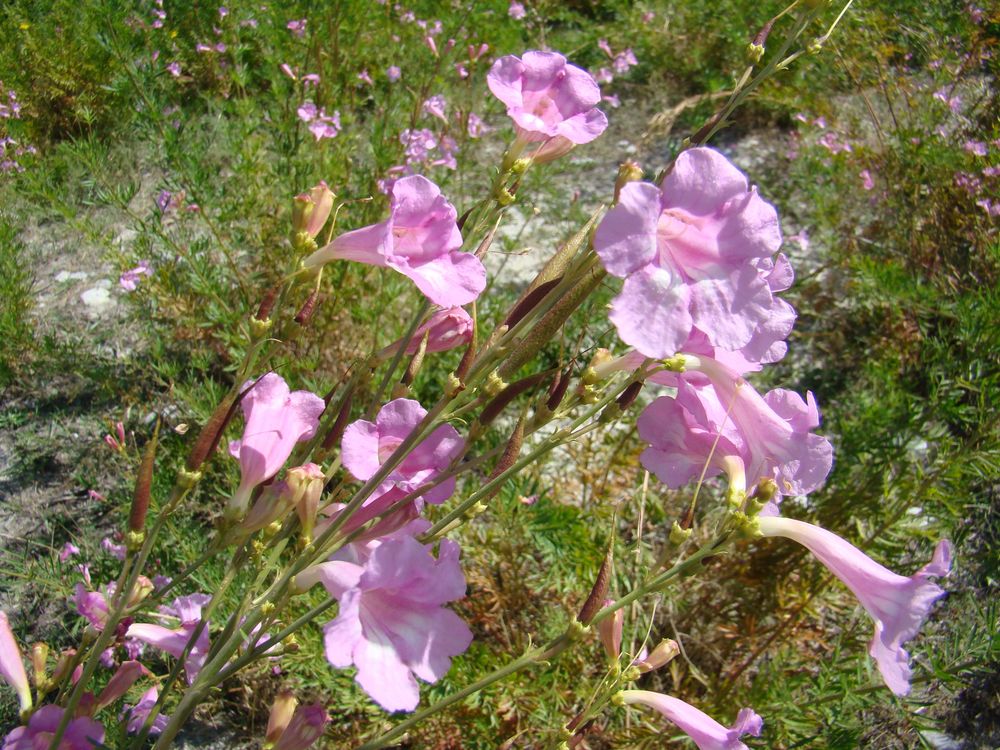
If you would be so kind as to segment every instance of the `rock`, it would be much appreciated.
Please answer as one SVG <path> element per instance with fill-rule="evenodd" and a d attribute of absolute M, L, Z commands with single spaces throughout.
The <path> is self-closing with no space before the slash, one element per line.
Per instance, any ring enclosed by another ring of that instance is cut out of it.
<path fill-rule="evenodd" d="M 108 288 L 101 286 L 95 286 L 81 293 L 80 298 L 86 307 L 89 314 L 98 315 L 109 308 L 114 306 L 115 302 L 112 298 Z"/>
<path fill-rule="evenodd" d="M 63 270 L 56 274 L 55 279 L 56 282 L 63 283 L 70 281 L 82 280 L 88 278 L 89 273 L 81 271 L 67 271 Z"/>

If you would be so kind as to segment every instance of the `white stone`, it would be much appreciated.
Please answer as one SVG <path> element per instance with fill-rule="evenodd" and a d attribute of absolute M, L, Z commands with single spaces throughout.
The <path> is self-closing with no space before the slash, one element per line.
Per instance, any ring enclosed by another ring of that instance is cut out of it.
<path fill-rule="evenodd" d="M 86 272 L 80 271 L 67 271 L 63 270 L 56 274 L 55 279 L 56 282 L 63 283 L 69 281 L 73 281 L 85 279 L 90 275 Z"/>
<path fill-rule="evenodd" d="M 96 286 L 86 290 L 80 296 L 81 301 L 92 311 L 97 312 L 101 311 L 114 304 L 109 290 L 105 287 Z"/>

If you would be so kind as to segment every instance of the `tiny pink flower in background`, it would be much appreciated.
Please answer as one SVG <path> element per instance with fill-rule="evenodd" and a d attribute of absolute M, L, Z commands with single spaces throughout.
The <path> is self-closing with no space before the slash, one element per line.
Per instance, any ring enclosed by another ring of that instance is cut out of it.
<path fill-rule="evenodd" d="M 410 537 L 400 537 L 377 543 L 365 562 L 361 564 L 341 560 L 323 563 L 305 571 L 296 579 L 296 585 L 306 589 L 320 581 L 331 596 L 339 600 L 339 616 L 324 627 L 326 657 L 333 667 L 344 668 L 353 665 L 357 668 L 356 682 L 381 706 L 388 711 L 413 711 L 419 702 L 419 689 L 415 678 L 434 683 L 449 670 L 452 657 L 463 653 L 471 643 L 472 634 L 467 625 L 443 604 L 465 597 L 466 585 L 459 561 L 459 546 L 447 538 L 441 541 L 436 559 L 429 548 Z"/>
<path fill-rule="evenodd" d="M 637 60 L 631 48 L 627 48 L 613 57 L 612 66 L 617 74 L 626 74 L 630 68 L 638 64 Z"/>
<path fill-rule="evenodd" d="M 595 77 L 596 81 L 603 84 L 610 84 L 614 79 L 614 74 L 608 67 L 602 67 L 596 72 Z"/>
<path fill-rule="evenodd" d="M 803 251 L 807 251 L 810 246 L 810 237 L 807 229 L 803 229 L 794 235 L 790 235 L 785 238 L 785 241 L 797 244 Z"/>
<path fill-rule="evenodd" d="M 746 745 L 739 738 L 745 734 L 759 736 L 763 727 L 762 718 L 749 708 L 741 709 L 733 726 L 727 728 L 690 704 L 668 695 L 642 690 L 626 690 L 618 694 L 625 704 L 632 705 L 638 704 L 656 710 L 687 733 L 700 750 L 748 750 Z"/>
<path fill-rule="evenodd" d="M 5 612 L 0 611 L 0 677 L 13 688 L 18 697 L 20 710 L 23 712 L 31 709 L 32 705 L 31 691 L 21 653 L 9 624 L 8 618 Z"/>
<path fill-rule="evenodd" d="M 307 123 L 312 122 L 317 116 L 319 111 L 315 104 L 311 100 L 307 100 L 297 108 L 296 112 L 300 120 Z"/>
<path fill-rule="evenodd" d="M 861 178 L 863 187 L 865 191 L 870 191 L 874 188 L 875 184 L 873 179 L 869 170 L 865 169 L 859 173 L 859 177 Z"/>
<path fill-rule="evenodd" d="M 1000 176 L 1000 166 L 991 166 L 983 169 L 982 172 L 983 176 L 990 177 L 995 177 Z"/>
<path fill-rule="evenodd" d="M 808 117 L 805 113 L 799 112 L 794 115 L 794 119 L 800 122 L 804 123 L 808 123 L 809 121 Z"/>
<path fill-rule="evenodd" d="M 102 540 L 100 544 L 102 550 L 109 555 L 123 561 L 126 555 L 126 549 L 124 545 L 115 543 L 110 537 L 106 536 Z"/>
<path fill-rule="evenodd" d="M 227 49 L 226 43 L 219 42 L 214 46 L 214 50 L 219 53 L 224 53 Z"/>
<path fill-rule="evenodd" d="M 772 258 L 780 247 L 781 239 L 776 210 L 749 187 L 745 176 L 721 154 L 709 148 L 693 148 L 682 152 L 659 187 L 645 182 L 630 182 L 621 189 L 618 204 L 604 217 L 594 236 L 594 249 L 608 273 L 626 280 L 621 293 L 613 300 L 610 316 L 622 340 L 652 358 L 669 357 L 679 351 L 695 327 L 706 335 L 713 346 L 736 351 L 750 344 L 765 323 L 778 318 L 787 326 L 790 307 L 773 294 L 784 286 L 772 274 L 776 266 Z"/>
<path fill-rule="evenodd" d="M 104 668 L 109 669 L 113 668 L 116 663 L 114 649 L 113 647 L 109 647 L 102 652 L 99 658 L 99 662 Z"/>
<path fill-rule="evenodd" d="M 602 97 L 602 101 L 606 102 L 613 108 L 617 109 L 621 105 L 620 100 L 618 96 L 610 94 Z"/>
<path fill-rule="evenodd" d="M 285 63 L 281 63 L 279 67 L 282 72 L 293 81 L 297 80 L 296 74 L 289 64 Z"/>
<path fill-rule="evenodd" d="M 315 115 L 315 119 L 310 122 L 308 128 L 317 141 L 329 138 L 334 138 L 340 133 L 341 127 L 340 112 L 335 110 L 332 114 L 328 114 L 324 109 L 320 109 Z"/>
<path fill-rule="evenodd" d="M 303 84 L 306 85 L 317 86 L 321 79 L 320 75 L 313 73 L 304 75 L 301 79 Z"/>
<path fill-rule="evenodd" d="M 127 291 L 134 291 L 143 276 L 152 276 L 153 273 L 149 265 L 148 261 L 142 260 L 137 266 L 122 273 L 119 280 L 120 287 Z"/>
<path fill-rule="evenodd" d="M 510 55 L 497 59 L 486 78 L 491 92 L 506 105 L 508 114 L 515 123 L 516 139 L 511 151 L 518 153 L 528 144 L 541 144 L 531 155 L 537 162 L 545 162 L 565 154 L 575 146 L 588 143 L 602 134 L 607 127 L 607 117 L 596 106 L 601 100 L 600 88 L 589 73 L 567 62 L 564 56 L 551 52 L 528 51 L 520 58 Z"/>
<path fill-rule="evenodd" d="M 174 61 L 170 63 L 166 66 L 166 70 L 174 77 L 179 77 L 181 74 L 181 66 L 179 62 Z"/>
<path fill-rule="evenodd" d="M 296 37 L 301 38 L 304 36 L 306 28 L 307 19 L 289 21 L 286 25 L 287 29 L 293 32 Z"/>
<path fill-rule="evenodd" d="M 1000 216 L 1000 202 L 995 202 L 988 199 L 982 199 L 977 201 L 976 200 L 976 205 L 983 209 L 987 214 L 988 216 L 993 217 Z"/>
<path fill-rule="evenodd" d="M 656 18 L 656 13 L 653 11 L 647 11 L 642 14 L 641 18 L 642 22 L 647 24 L 652 22 Z"/>
<path fill-rule="evenodd" d="M 444 96 L 440 95 L 434 95 L 425 100 L 422 105 L 423 111 L 430 115 L 435 117 L 447 123 L 447 116 L 446 114 L 447 102 Z"/>
<path fill-rule="evenodd" d="M 429 35 L 423 38 L 424 43 L 430 50 L 435 57 L 439 57 L 439 53 L 435 39 Z"/>
<path fill-rule="evenodd" d="M 48 747 L 62 719 L 64 709 L 55 705 L 41 706 L 30 718 L 27 726 L 17 727 L 4 738 L 3 750 L 37 750 Z M 98 722 L 86 716 L 82 716 L 70 720 L 58 750 L 92 750 L 96 746 L 101 746 L 105 735 L 104 727 Z"/>
<path fill-rule="evenodd" d="M 386 71 L 387 79 L 391 82 L 395 82 L 399 80 L 401 76 L 401 71 L 400 67 L 394 65 L 388 67 Z"/>
<path fill-rule="evenodd" d="M 230 443 L 229 452 L 241 462 L 241 483 L 227 505 L 226 515 L 234 520 L 245 512 L 253 488 L 275 475 L 282 467 L 298 442 L 310 439 L 314 435 L 325 407 L 322 399 L 307 391 L 291 391 L 281 375 L 271 372 L 258 379 L 244 384 L 241 406 L 246 422 L 242 438 Z"/>
<path fill-rule="evenodd" d="M 823 129 L 827 127 L 827 122 L 824 116 L 820 116 L 813 119 L 811 124 L 818 128 Z"/>
<path fill-rule="evenodd" d="M 988 153 L 988 146 L 985 142 L 973 140 L 967 140 L 962 147 L 968 152 L 978 156 L 986 156 Z"/>
<path fill-rule="evenodd" d="M 782 536 L 797 542 L 805 547 L 852 591 L 875 622 L 875 632 L 868 651 L 876 662 L 886 684 L 896 695 L 908 695 L 910 688 L 911 671 L 908 654 L 901 645 L 915 636 L 935 602 L 945 594 L 944 590 L 930 581 L 930 577 L 946 576 L 950 572 L 951 544 L 943 539 L 936 547 L 932 561 L 910 577 L 898 575 L 873 560 L 841 537 L 820 527 L 792 519 L 770 516 L 757 519 L 761 534 L 766 537 Z"/>
<path fill-rule="evenodd" d="M 219 6 L 218 11 L 220 18 L 224 18 L 229 15 L 229 9 L 224 6 Z"/>
<path fill-rule="evenodd" d="M 508 15 L 515 20 L 522 20 L 526 15 L 526 10 L 524 5 L 516 0 L 511 0 L 508 9 Z"/>
<path fill-rule="evenodd" d="M 481 43 L 478 47 L 471 45 L 468 46 L 468 53 L 470 61 L 475 61 L 482 57 L 489 49 L 489 44 Z"/>
<path fill-rule="evenodd" d="M 467 129 L 469 137 L 475 139 L 480 137 L 489 130 L 480 116 L 473 112 L 470 112 L 468 116 Z"/>
<path fill-rule="evenodd" d="M 819 139 L 818 143 L 828 150 L 832 154 L 851 152 L 853 149 L 850 143 L 841 140 L 838 134 L 832 131 L 828 131 Z"/>
<path fill-rule="evenodd" d="M 600 38 L 597 43 L 598 48 L 610 59 L 614 59 L 614 54 L 610 45 L 606 39 Z"/>
<path fill-rule="evenodd" d="M 358 80 L 363 83 L 370 86 L 374 83 L 370 75 L 366 69 L 363 69 L 357 76 Z"/>
<path fill-rule="evenodd" d="M 198 43 L 195 48 L 196 52 L 201 53 L 212 52 L 212 47 L 202 43 Z"/>
<path fill-rule="evenodd" d="M 460 78 L 465 79 L 469 77 L 469 72 L 467 66 L 462 62 L 456 62 L 454 66 L 455 70 L 457 74 Z"/>
<path fill-rule="evenodd" d="M 59 553 L 59 558 L 60 562 L 65 563 L 71 556 L 80 555 L 80 549 L 71 542 L 66 542 Z"/>
<path fill-rule="evenodd" d="M 161 606 L 161 612 L 180 622 L 180 626 L 172 629 L 160 625 L 140 623 L 131 624 L 126 632 L 126 637 L 135 639 L 167 653 L 176 658 L 180 658 L 185 648 L 201 622 L 201 610 L 212 598 L 206 594 L 197 593 L 176 598 L 170 606 Z M 209 634 L 209 624 L 206 622 L 192 648 L 186 657 L 184 667 L 187 680 L 190 685 L 205 663 L 210 645 Z"/>
<path fill-rule="evenodd" d="M 419 174 L 399 179 L 392 187 L 389 218 L 377 224 L 344 233 L 306 259 L 303 263 L 310 268 L 336 259 L 351 260 L 394 269 L 410 278 L 433 303 L 446 307 L 464 305 L 477 298 L 486 285 L 485 268 L 474 254 L 461 252 L 462 238 L 456 222 L 457 214 L 453 205 L 445 199 L 437 185 Z"/>
<path fill-rule="evenodd" d="M 145 692 L 134 706 L 125 704 L 119 718 L 126 722 L 127 733 L 138 734 L 144 725 L 147 718 L 157 702 L 159 695 L 158 688 L 154 685 Z M 158 735 L 165 729 L 169 720 L 169 716 L 160 711 L 153 722 L 149 731 L 150 735 Z"/>

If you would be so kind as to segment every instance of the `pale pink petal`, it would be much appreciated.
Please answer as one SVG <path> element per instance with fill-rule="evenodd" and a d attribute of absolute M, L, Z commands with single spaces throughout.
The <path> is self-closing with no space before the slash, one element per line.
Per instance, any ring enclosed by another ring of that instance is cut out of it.
<path fill-rule="evenodd" d="M 670 357 L 678 352 L 690 333 L 692 322 L 689 310 L 690 302 L 690 288 L 668 271 L 651 266 L 629 276 L 626 280 L 621 293 L 613 300 L 609 317 L 617 329 L 622 340 L 648 356 L 656 358 Z"/>

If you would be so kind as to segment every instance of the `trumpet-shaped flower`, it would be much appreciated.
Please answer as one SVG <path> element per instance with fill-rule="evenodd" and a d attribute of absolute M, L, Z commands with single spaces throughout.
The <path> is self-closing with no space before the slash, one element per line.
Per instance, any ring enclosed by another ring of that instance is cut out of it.
<path fill-rule="evenodd" d="M 687 703 L 671 696 L 644 690 L 625 690 L 618 695 L 625 704 L 632 705 L 639 704 L 658 711 L 688 734 L 700 750 L 747 750 L 747 746 L 740 740 L 741 735 L 748 734 L 759 737 L 763 724 L 761 717 L 749 708 L 741 709 L 733 726 L 727 728 L 702 711 Z"/>
<path fill-rule="evenodd" d="M 412 711 L 420 700 L 416 677 L 434 683 L 448 671 L 452 657 L 464 652 L 472 641 L 472 633 L 464 622 L 443 604 L 465 597 L 466 584 L 459 562 L 459 548 L 453 541 L 442 540 L 436 560 L 429 546 L 422 545 L 411 537 L 404 536 L 370 544 L 362 563 L 340 560 L 319 564 L 299 575 L 295 584 L 303 589 L 321 581 L 331 596 L 340 600 L 338 617 L 324 626 L 326 657 L 334 667 L 343 668 L 353 664 L 357 669 L 356 681 L 378 704 L 390 711 Z"/>
<path fill-rule="evenodd" d="M 31 692 L 23 662 L 21 653 L 11 630 L 6 613 L 0 610 L 0 676 L 14 689 L 17 694 L 21 711 L 31 710 L 32 702 Z"/>
<path fill-rule="evenodd" d="M 356 479 L 364 481 L 370 479 L 427 415 L 427 411 L 416 401 L 411 399 L 396 399 L 383 406 L 376 417 L 376 421 L 358 420 L 347 427 L 344 434 L 341 453 L 343 464 Z M 464 441 L 452 425 L 440 425 L 411 450 L 403 461 L 388 475 L 386 482 L 404 492 L 411 492 L 432 480 L 463 453 Z M 455 491 L 455 478 L 450 478 L 427 492 L 419 500 L 434 504 L 441 504 Z M 390 487 L 382 487 L 379 495 Z"/>
<path fill-rule="evenodd" d="M 700 474 L 707 463 L 706 477 L 726 472 L 735 491 L 751 490 L 763 479 L 774 480 L 779 494 L 806 494 L 817 488 L 825 479 L 832 465 L 832 447 L 827 439 L 811 433 L 819 424 L 819 412 L 811 392 L 804 401 L 797 393 L 777 388 L 762 396 L 748 383 L 716 360 L 690 355 L 684 358 L 689 369 L 676 380 L 677 394 L 675 398 L 661 397 L 649 405 L 638 419 L 639 435 L 651 445 L 641 455 L 642 464 L 670 487 L 679 487 Z M 776 513 L 776 505 L 771 505 L 768 512 Z"/>
<path fill-rule="evenodd" d="M 569 63 L 563 55 L 553 52 L 528 51 L 520 58 L 510 55 L 497 59 L 486 78 L 492 93 L 506 105 L 508 114 L 516 125 L 515 153 L 530 143 L 541 143 L 539 149 L 531 155 L 536 161 L 545 162 L 565 154 L 576 145 L 588 143 L 602 134 L 608 125 L 607 117 L 595 106 L 601 102 L 600 87 L 589 73 Z"/>
<path fill-rule="evenodd" d="M 760 517 L 758 521 L 760 532 L 765 537 L 781 536 L 797 542 L 805 547 L 853 592 L 876 624 L 869 649 L 887 686 L 897 695 L 909 694 L 911 672 L 908 653 L 901 646 L 916 635 L 936 600 L 945 594 L 944 590 L 928 579 L 933 576 L 946 576 L 950 571 L 951 545 L 946 539 L 938 543 L 931 562 L 909 577 L 899 575 L 889 570 L 837 535 L 820 527 L 797 520 L 778 517 Z"/>
<path fill-rule="evenodd" d="M 1 750 L 39 750 L 39 748 L 48 748 L 62 719 L 64 708 L 54 705 L 47 705 L 42 707 L 31 716 L 27 725 L 15 729 L 5 737 Z M 80 716 L 69 721 L 58 750 L 92 750 L 103 742 L 105 731 L 100 723 L 86 716 Z"/>
<path fill-rule="evenodd" d="M 127 732 L 131 734 L 138 734 L 141 730 L 158 699 L 159 695 L 158 688 L 154 685 L 145 692 L 134 706 L 126 705 L 121 713 L 120 719 L 125 720 Z M 149 731 L 149 735 L 158 735 L 165 729 L 169 720 L 169 716 L 160 711 L 153 721 Z"/>
<path fill-rule="evenodd" d="M 485 268 L 475 255 L 461 251 L 462 237 L 456 222 L 457 214 L 455 208 L 442 194 L 437 185 L 419 174 L 400 178 L 391 187 L 390 218 L 376 224 L 344 233 L 306 259 L 305 266 L 312 267 L 337 259 L 350 260 L 393 269 L 407 276 L 433 303 L 446 307 L 466 304 L 476 299 L 486 286 Z"/>
<path fill-rule="evenodd" d="M 283 378 L 272 371 L 256 381 L 248 381 L 244 386 L 244 394 L 241 404 L 246 423 L 242 439 L 231 442 L 229 448 L 231 455 L 239 459 L 241 467 L 241 483 L 227 505 L 226 514 L 231 519 L 239 518 L 245 512 L 252 489 L 273 476 L 282 468 L 297 442 L 310 439 L 315 433 L 325 405 L 322 399 L 307 391 L 290 391 Z"/>
<path fill-rule="evenodd" d="M 297 707 L 292 715 L 288 724 L 284 727 L 273 746 L 272 750 L 306 750 L 314 744 L 322 735 L 330 719 L 324 707 L 317 703 Z"/>
<path fill-rule="evenodd" d="M 703 332 L 713 346 L 733 351 L 752 345 L 768 350 L 790 330 L 795 311 L 773 295 L 792 281 L 786 260 L 772 260 L 782 241 L 775 209 L 748 186 L 745 176 L 721 154 L 709 148 L 693 148 L 682 153 L 660 186 L 634 181 L 621 188 L 618 205 L 607 214 L 595 233 L 594 247 L 608 273 L 626 280 L 621 293 L 613 301 L 610 317 L 622 339 L 649 357 L 669 357 L 681 350 L 694 327 Z"/>
<path fill-rule="evenodd" d="M 165 652 L 176 658 L 181 658 L 188 643 L 201 623 L 201 610 L 212 598 L 201 593 L 176 598 L 171 605 L 162 608 L 163 613 L 179 620 L 181 626 L 173 629 L 153 624 L 137 623 L 130 625 L 126 633 L 126 638 L 133 638 Z M 205 622 L 197 639 L 185 658 L 185 672 L 188 683 L 192 683 L 205 662 L 210 645 L 209 636 L 209 623 Z"/>
<path fill-rule="evenodd" d="M 411 355 L 417 352 L 423 339 L 427 337 L 426 353 L 432 353 L 445 351 L 469 343 L 473 334 L 473 320 L 462 307 L 450 307 L 436 312 L 426 321 L 418 327 L 407 344 L 405 353 Z M 398 350 L 402 340 L 398 340 L 384 348 L 379 354 L 380 357 L 392 357 Z"/>

